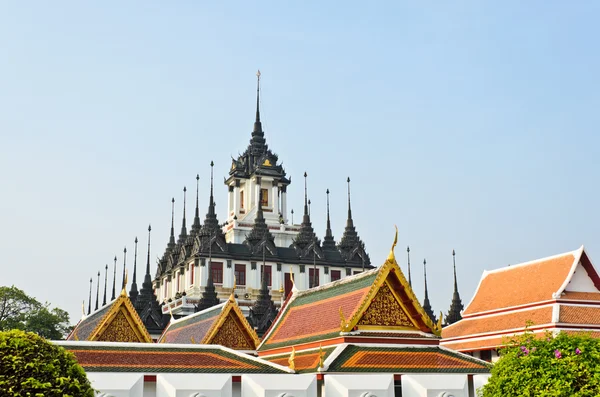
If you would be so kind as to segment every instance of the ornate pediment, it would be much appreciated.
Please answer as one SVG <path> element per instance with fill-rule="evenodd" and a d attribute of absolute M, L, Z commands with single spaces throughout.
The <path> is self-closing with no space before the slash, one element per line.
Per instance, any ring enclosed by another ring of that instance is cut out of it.
<path fill-rule="evenodd" d="M 394 295 L 388 284 L 384 283 L 379 289 L 366 310 L 362 315 L 357 324 L 359 325 L 391 327 L 406 327 L 415 328 L 409 317 Z"/>
<path fill-rule="evenodd" d="M 211 340 L 210 343 L 219 345 L 238 350 L 254 350 L 255 346 L 251 341 L 251 337 L 247 334 L 246 330 L 237 320 L 231 312 L 230 312 L 225 320 Z"/>

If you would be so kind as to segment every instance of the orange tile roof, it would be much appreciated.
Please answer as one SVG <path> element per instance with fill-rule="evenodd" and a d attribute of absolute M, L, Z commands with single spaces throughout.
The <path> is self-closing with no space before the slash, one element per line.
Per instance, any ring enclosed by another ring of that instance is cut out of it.
<path fill-rule="evenodd" d="M 568 291 L 564 291 L 560 299 L 579 300 L 596 301 L 600 301 L 600 292 L 586 292 Z"/>
<path fill-rule="evenodd" d="M 558 291 L 566 279 L 571 269 L 575 259 L 573 251 L 565 254 L 525 264 L 507 267 L 500 270 L 485 273 L 473 299 L 463 313 L 463 317 L 476 313 L 538 302 L 552 299 L 552 294 Z"/>
<path fill-rule="evenodd" d="M 511 312 L 483 317 L 467 318 L 442 329 L 443 345 L 446 338 L 463 337 L 471 335 L 524 328 L 528 320 L 538 325 L 551 323 L 552 317 L 552 306 L 543 307 L 516 312 Z"/>
<path fill-rule="evenodd" d="M 563 323 L 574 324 L 591 324 L 600 325 L 600 307 L 572 306 L 560 305 L 559 314 L 559 322 Z"/>
<path fill-rule="evenodd" d="M 504 346 L 508 339 L 501 337 L 493 337 L 488 339 L 478 340 L 465 340 L 467 341 L 460 340 L 453 342 L 443 343 L 443 347 L 449 348 L 458 351 L 472 351 L 486 349 L 495 349 L 499 347 Z"/>

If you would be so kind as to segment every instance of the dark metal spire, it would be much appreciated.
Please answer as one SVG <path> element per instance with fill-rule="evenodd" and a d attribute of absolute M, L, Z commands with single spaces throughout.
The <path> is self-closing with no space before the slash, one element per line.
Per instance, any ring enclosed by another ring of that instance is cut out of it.
<path fill-rule="evenodd" d="M 178 244 L 180 245 L 184 243 L 186 238 L 187 238 L 186 215 L 186 194 L 187 190 L 185 186 L 184 185 L 183 191 L 184 195 L 183 206 L 183 214 L 182 225 L 180 234 L 178 238 Z"/>
<path fill-rule="evenodd" d="M 348 194 L 348 216 L 345 229 L 339 244 L 338 247 L 344 259 L 348 261 L 357 260 L 356 255 L 358 255 L 359 259 L 367 264 L 370 264 L 370 259 L 364 248 L 364 244 L 360 238 L 353 223 L 351 208 L 350 179 L 348 176 L 347 180 L 348 188 L 347 186 Z"/>
<path fill-rule="evenodd" d="M 102 306 L 104 306 L 106 305 L 107 293 L 107 278 L 108 264 L 106 264 L 105 269 L 105 279 L 104 288 L 103 301 Z"/>
<path fill-rule="evenodd" d="M 300 230 L 296 236 L 292 245 L 297 247 L 303 250 L 307 247 L 314 242 L 317 245 L 321 244 L 316 237 L 314 230 L 311 223 L 308 204 L 309 202 L 307 196 L 307 174 L 305 171 L 304 176 L 305 181 L 304 184 L 304 212 Z"/>
<path fill-rule="evenodd" d="M 412 289 L 411 273 L 410 260 L 410 248 L 411 247 L 407 246 L 407 254 L 408 272 L 408 279 L 409 285 Z"/>
<path fill-rule="evenodd" d="M 170 238 L 167 249 L 172 250 L 176 244 L 175 240 L 174 231 L 174 206 L 175 200 L 173 196 L 171 203 L 172 201 L 172 216 L 171 229 Z"/>
<path fill-rule="evenodd" d="M 200 231 L 201 225 L 199 215 L 199 174 L 197 174 L 196 179 L 197 182 L 196 187 L 196 198 L 195 215 L 193 223 L 191 230 L 191 234 L 195 235 Z"/>
<path fill-rule="evenodd" d="M 326 191 L 327 199 L 327 212 L 326 231 L 322 246 L 324 250 L 335 250 L 337 249 L 331 227 L 330 217 L 329 198 L 330 192 L 328 188 Z"/>
<path fill-rule="evenodd" d="M 424 310 L 429 317 L 433 323 L 436 323 L 437 321 L 432 309 L 428 296 L 427 278 L 426 269 L 426 261 L 425 258 L 423 262 L 424 268 L 424 275 L 425 295 L 423 307 Z"/>
<path fill-rule="evenodd" d="M 150 273 L 150 252 L 151 230 L 151 225 L 149 225 L 148 230 L 148 240 L 147 257 L 146 270 L 142 287 L 138 296 L 134 304 L 136 309 L 140 315 L 148 306 L 155 299 L 152 285 L 152 281 Z"/>
<path fill-rule="evenodd" d="M 260 111 L 259 107 L 260 91 L 260 76 L 261 74 L 259 69 L 257 72 L 257 92 L 256 111 L 256 117 L 255 121 L 256 123 L 260 123 Z"/>
<path fill-rule="evenodd" d="M 347 224 L 349 225 L 353 225 L 352 215 L 351 210 L 351 203 L 350 184 L 350 179 L 348 176 L 347 180 L 347 184 L 348 200 L 348 215 Z"/>
<path fill-rule="evenodd" d="M 116 285 L 116 270 L 117 256 L 114 257 L 113 274 L 113 279 L 112 292 L 111 301 L 115 299 L 116 297 L 115 293 Z"/>
<path fill-rule="evenodd" d="M 88 303 L 88 316 L 91 312 L 91 304 L 92 282 L 92 278 L 90 278 L 89 296 Z"/>
<path fill-rule="evenodd" d="M 464 307 L 458 291 L 456 269 L 455 256 L 455 252 L 453 249 L 452 254 L 453 258 L 454 280 L 454 289 L 453 296 L 450 308 L 445 318 L 446 323 L 447 325 L 452 324 L 462 319 L 461 311 L 462 311 Z"/>
<path fill-rule="evenodd" d="M 126 256 L 127 250 L 125 246 L 123 251 L 124 255 L 123 270 L 122 284 L 122 288 L 120 289 L 123 289 L 127 286 L 125 285 L 126 279 Z"/>
<path fill-rule="evenodd" d="M 249 317 L 248 318 L 252 326 L 260 337 L 269 329 L 277 314 L 277 310 L 269 292 L 267 279 L 266 276 L 266 246 L 264 243 L 262 247 L 263 253 L 263 260 L 261 272 L 261 286 L 258 297 L 254 304 L 250 309 Z"/>
<path fill-rule="evenodd" d="M 100 275 L 100 271 L 98 271 L 97 276 L 98 280 L 97 281 L 97 293 L 95 307 L 95 311 L 98 310 L 99 306 L 99 293 Z"/>
<path fill-rule="evenodd" d="M 211 237 L 217 234 L 221 231 L 217 217 L 215 209 L 216 205 L 214 201 L 214 163 L 212 160 L 210 164 L 211 169 L 210 188 L 210 194 L 208 211 L 205 218 L 204 223 L 202 227 L 201 234 L 204 237 Z"/>
<path fill-rule="evenodd" d="M 131 288 L 129 294 L 131 300 L 135 305 L 135 301 L 137 298 L 139 293 L 136 280 L 137 280 L 137 251 L 138 239 L 136 235 L 134 242 L 135 243 L 134 258 L 134 263 L 133 276 Z"/>

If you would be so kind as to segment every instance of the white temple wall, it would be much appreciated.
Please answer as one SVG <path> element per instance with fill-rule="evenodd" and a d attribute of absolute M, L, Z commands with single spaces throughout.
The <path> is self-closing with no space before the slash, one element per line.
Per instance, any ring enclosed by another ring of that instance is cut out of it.
<path fill-rule="evenodd" d="M 99 391 L 95 396 L 132 397 L 188 397 L 195 396 L 218 397 L 281 397 L 281 395 L 299 397 L 394 397 L 396 392 L 401 389 L 403 397 L 438 397 L 442 396 L 467 397 L 476 397 L 478 389 L 488 382 L 489 374 L 473 374 L 471 382 L 466 374 L 405 374 L 401 376 L 401 385 L 396 384 L 395 388 L 394 374 L 324 374 L 323 380 L 317 380 L 317 374 L 243 374 L 235 382 L 231 374 L 162 373 L 150 377 L 154 380 L 145 379 L 144 374 L 132 373 L 88 372 L 87 375 L 95 389 Z"/>

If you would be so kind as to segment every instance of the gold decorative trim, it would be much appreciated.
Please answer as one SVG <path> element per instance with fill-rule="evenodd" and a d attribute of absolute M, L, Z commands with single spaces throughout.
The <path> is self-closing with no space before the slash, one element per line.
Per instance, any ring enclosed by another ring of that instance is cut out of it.
<path fill-rule="evenodd" d="M 249 324 L 235 300 L 228 300 L 224 307 L 222 309 L 216 321 L 214 321 L 212 325 L 201 342 L 203 344 L 210 344 L 226 320 L 230 312 L 233 312 L 238 319 L 243 328 L 246 330 L 251 339 L 254 349 L 256 349 L 260 343 L 258 336 L 253 328 Z"/>
<path fill-rule="evenodd" d="M 152 343 L 152 339 L 137 312 L 133 306 L 130 300 L 126 295 L 120 294 L 118 298 L 112 303 L 110 308 L 98 323 L 96 327 L 91 333 L 88 339 L 90 341 L 97 341 L 101 337 L 103 332 L 108 328 L 113 320 L 123 308 L 122 312 L 125 316 L 140 342 Z"/>
<path fill-rule="evenodd" d="M 441 337 L 441 329 L 438 329 L 437 325 L 432 322 L 423 309 L 403 274 L 394 256 L 394 249 L 397 242 L 397 227 L 394 240 L 390 253 L 384 264 L 380 267 L 376 277 L 369 291 L 357 310 L 346 320 L 340 311 L 341 323 L 341 332 L 351 332 L 360 320 L 362 316 L 369 307 L 381 287 L 392 273 L 396 276 L 396 280 L 401 284 L 416 311 L 420 315 L 422 320 L 432 333 Z M 392 288 L 390 288 L 401 307 L 406 310 L 407 314 L 409 312 Z M 416 323 L 416 319 L 409 317 L 411 321 L 417 329 L 421 329 Z"/>

